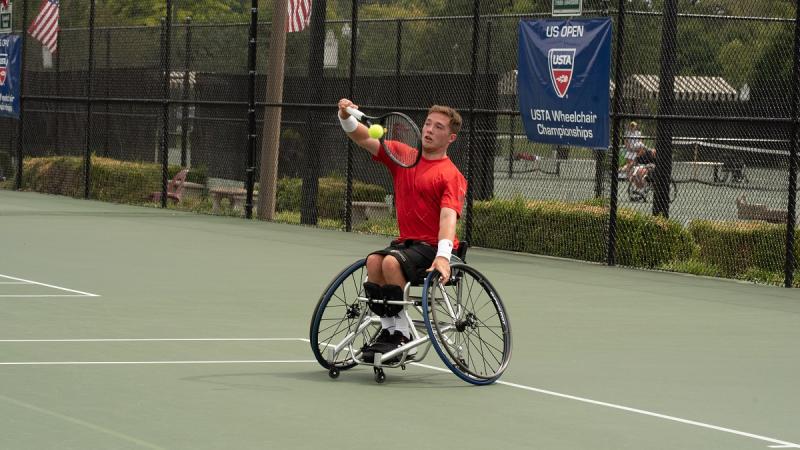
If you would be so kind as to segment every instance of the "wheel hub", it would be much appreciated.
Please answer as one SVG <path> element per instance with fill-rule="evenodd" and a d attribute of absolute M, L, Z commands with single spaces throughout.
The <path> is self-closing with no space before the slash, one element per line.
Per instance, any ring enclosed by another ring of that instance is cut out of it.
<path fill-rule="evenodd" d="M 353 319 L 359 317 L 361 313 L 359 305 L 357 303 L 353 303 L 355 304 L 348 305 L 346 312 L 346 317 L 349 319 Z"/>
<path fill-rule="evenodd" d="M 457 321 L 455 325 L 458 332 L 464 332 L 468 328 L 473 329 L 477 329 L 477 321 L 475 315 L 469 312 L 464 319 Z"/>

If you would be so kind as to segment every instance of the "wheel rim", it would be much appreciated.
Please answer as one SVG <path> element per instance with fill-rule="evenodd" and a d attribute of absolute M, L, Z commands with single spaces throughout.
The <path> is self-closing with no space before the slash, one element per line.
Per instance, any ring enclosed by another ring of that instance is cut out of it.
<path fill-rule="evenodd" d="M 443 286 L 437 282 L 430 282 L 432 275 L 426 281 L 425 311 L 433 345 L 447 366 L 459 377 L 473 384 L 488 384 L 497 379 L 507 367 L 511 352 L 511 341 L 510 326 L 502 302 L 493 287 L 480 273 L 468 266 L 461 264 L 453 264 L 451 268 L 453 275 L 459 277 L 460 281 L 455 285 Z"/>
<path fill-rule="evenodd" d="M 316 308 L 311 322 L 310 337 L 312 352 L 319 363 L 325 368 L 330 369 L 332 365 L 341 370 L 349 369 L 357 364 L 353 359 L 353 355 L 347 350 L 340 351 L 333 361 L 329 361 L 330 355 L 328 349 L 338 344 L 348 335 L 356 331 L 361 323 L 362 313 L 366 306 L 358 302 L 358 297 L 364 295 L 363 289 L 363 282 L 366 277 L 366 267 L 363 259 L 350 266 L 340 273 L 330 284 L 321 297 Z M 359 349 L 379 331 L 379 327 L 375 325 L 370 325 L 358 335 L 352 345 L 353 349 Z"/>

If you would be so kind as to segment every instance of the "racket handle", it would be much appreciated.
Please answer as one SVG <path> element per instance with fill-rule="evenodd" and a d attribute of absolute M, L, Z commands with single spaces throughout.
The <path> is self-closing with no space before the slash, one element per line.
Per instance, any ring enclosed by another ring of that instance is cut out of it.
<path fill-rule="evenodd" d="M 350 115 L 354 116 L 357 120 L 361 121 L 364 115 L 365 114 L 357 109 L 350 107 L 346 107 L 345 109 Z"/>

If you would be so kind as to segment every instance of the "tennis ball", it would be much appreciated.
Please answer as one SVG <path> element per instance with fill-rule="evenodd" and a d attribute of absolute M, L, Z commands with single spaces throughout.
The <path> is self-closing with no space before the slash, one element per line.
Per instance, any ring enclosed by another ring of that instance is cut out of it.
<path fill-rule="evenodd" d="M 368 132 L 368 133 L 370 137 L 375 139 L 379 139 L 383 136 L 384 132 L 384 130 L 382 126 L 378 124 L 374 124 L 369 127 Z"/>

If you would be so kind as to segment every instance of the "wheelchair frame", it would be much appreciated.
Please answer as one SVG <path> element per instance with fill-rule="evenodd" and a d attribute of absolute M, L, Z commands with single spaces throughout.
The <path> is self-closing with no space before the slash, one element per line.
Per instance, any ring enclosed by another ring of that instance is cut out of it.
<path fill-rule="evenodd" d="M 428 274 L 423 283 L 405 283 L 403 300 L 371 300 L 364 295 L 363 282 L 367 280 L 365 267 L 366 259 L 357 260 L 337 275 L 323 293 L 315 309 L 310 326 L 310 340 L 313 353 L 322 367 L 326 368 L 331 378 L 339 378 L 340 372 L 361 364 L 373 366 L 375 381 L 382 384 L 386 378 L 384 368 L 406 368 L 406 364 L 423 361 L 433 346 L 447 367 L 462 380 L 478 385 L 490 384 L 497 380 L 506 368 L 511 355 L 511 329 L 505 309 L 496 291 L 483 275 L 454 255 L 451 261 L 452 277 L 444 286 L 438 281 L 439 273 Z M 375 353 L 372 362 L 363 361 L 360 345 L 373 341 L 380 329 L 380 317 L 372 313 L 368 305 L 372 302 L 403 306 L 402 312 L 410 325 L 411 341 L 385 354 Z M 487 292 L 486 299 L 495 307 L 467 312 L 469 306 L 461 303 L 467 276 L 472 288 Z M 328 309 L 343 313 L 343 318 L 325 318 Z M 320 333 L 332 329 L 334 335 L 320 343 Z M 492 342 L 486 342 L 479 331 L 482 326 L 487 328 L 486 335 Z M 411 318 L 410 310 L 416 311 L 421 318 Z M 471 352 L 478 352 L 483 361 L 471 356 Z M 411 292 L 421 287 L 421 295 Z M 490 321 L 499 323 L 491 327 L 486 324 Z M 346 294 L 347 290 L 355 290 L 352 296 Z M 360 270 L 364 276 L 353 275 Z M 328 328 L 326 322 L 336 322 Z M 492 358 L 487 362 L 485 352 Z"/>

